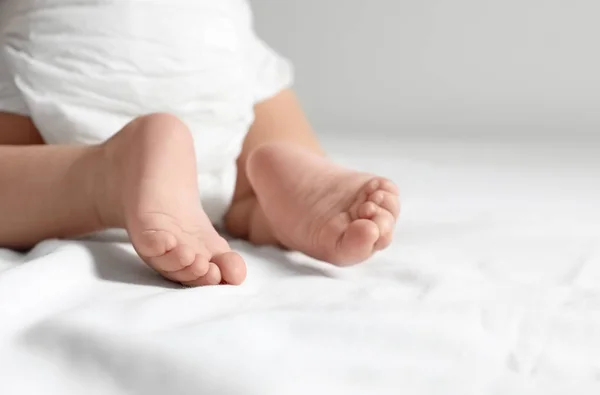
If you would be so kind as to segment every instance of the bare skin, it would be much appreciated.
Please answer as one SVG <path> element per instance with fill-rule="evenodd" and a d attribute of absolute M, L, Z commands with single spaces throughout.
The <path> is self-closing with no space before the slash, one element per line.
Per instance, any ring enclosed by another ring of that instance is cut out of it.
<path fill-rule="evenodd" d="M 289 249 L 300 251 L 312 257 L 338 265 L 347 265 L 359 263 L 370 257 L 373 253 L 388 246 L 391 240 L 396 219 L 399 213 L 398 190 L 392 182 L 384 178 L 339 167 L 327 159 L 289 143 L 270 143 L 257 148 L 250 157 L 248 163 L 248 174 L 260 206 L 266 208 L 264 214 L 276 240 Z"/>
<path fill-rule="evenodd" d="M 96 146 L 39 146 L 41 139 L 27 118 L 9 114 L 0 115 L 0 162 L 0 186 L 9 186 L 0 188 L 0 246 L 25 249 L 46 238 L 68 238 L 107 228 L 126 228 L 137 252 L 146 263 L 167 278 L 188 285 L 241 284 L 247 275 L 244 261 L 215 230 L 199 203 L 196 162 L 190 133 L 182 122 L 169 114 L 154 114 L 135 119 L 104 144 Z M 397 189 L 389 180 L 339 167 L 325 158 L 292 92 L 285 91 L 256 107 L 256 120 L 246 138 L 243 151 L 238 160 L 238 177 L 235 195 L 226 219 L 227 229 L 234 235 L 258 244 L 277 244 L 338 265 L 358 263 L 389 244 L 399 209 Z"/>
<path fill-rule="evenodd" d="M 361 262 L 377 251 L 387 247 L 391 241 L 394 225 L 399 213 L 399 200 L 397 187 L 389 181 L 368 174 L 341 168 L 325 158 L 325 154 L 293 91 L 285 90 L 275 97 L 255 107 L 256 118 L 244 142 L 244 146 L 238 161 L 238 178 L 233 202 L 226 216 L 227 230 L 235 236 L 246 239 L 256 244 L 278 244 L 328 262 L 343 265 Z M 292 235 L 288 230 L 296 228 L 303 218 L 313 225 L 310 230 L 308 224 L 304 224 L 304 229 Z M 363 220 L 349 226 L 358 219 L 367 219 L 378 228 L 377 232 Z M 306 176 L 307 182 L 299 184 L 297 176 Z M 322 220 L 329 215 L 331 220 L 317 225 L 318 220 Z M 375 189 L 367 183 L 376 180 L 379 184 Z M 303 163 L 300 174 L 294 174 L 298 169 L 297 163 Z M 360 205 L 369 199 L 373 201 L 364 207 Z M 360 226 L 360 234 L 355 235 L 356 225 Z M 313 204 L 308 207 L 306 198 L 312 199 Z M 314 242 L 317 232 L 320 239 Z M 310 243 L 303 242 L 310 239 L 314 240 Z M 385 212 L 391 214 L 391 218 L 386 216 Z"/>
<path fill-rule="evenodd" d="M 191 134 L 185 125 L 174 117 L 166 114 L 157 114 L 136 119 L 106 143 L 104 151 L 108 168 L 98 185 L 102 185 L 104 193 L 96 191 L 101 198 L 98 203 L 99 211 L 103 224 L 110 227 L 126 227 L 134 247 L 142 259 L 158 272 L 170 279 L 190 286 L 218 284 L 224 282 L 231 284 L 241 284 L 246 276 L 246 268 L 242 258 L 231 250 L 227 242 L 218 234 L 201 206 L 197 177 L 196 159 Z M 120 173 L 120 177 L 113 176 Z"/>
<path fill-rule="evenodd" d="M 286 142 L 293 145 L 297 145 L 318 156 L 324 156 L 325 152 L 321 147 L 293 91 L 285 90 L 275 97 L 257 105 L 255 109 L 255 120 L 245 139 L 242 151 L 237 160 L 237 174 L 236 187 L 232 203 L 225 219 L 227 230 L 234 236 L 248 240 L 257 245 L 270 245 L 279 243 L 272 230 L 258 201 L 248 176 L 248 159 L 251 153 L 261 145 L 275 142 Z"/>

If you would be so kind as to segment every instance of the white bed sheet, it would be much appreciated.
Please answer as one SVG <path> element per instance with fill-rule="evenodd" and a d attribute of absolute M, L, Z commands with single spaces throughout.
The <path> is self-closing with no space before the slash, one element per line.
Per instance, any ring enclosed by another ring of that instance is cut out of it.
<path fill-rule="evenodd" d="M 241 242 L 232 242 L 249 262 L 248 280 L 243 286 L 184 289 L 163 280 L 140 262 L 128 244 L 116 242 L 46 241 L 25 256 L 0 249 L 0 394 L 258 394 L 565 394 L 599 394 L 600 387 L 600 163 L 598 145 L 590 141 L 485 140 L 456 138 L 389 140 L 377 143 L 327 141 L 335 157 L 342 162 L 391 176 L 402 188 L 403 212 L 393 245 L 363 265 L 344 270 L 271 248 L 255 248 Z"/>

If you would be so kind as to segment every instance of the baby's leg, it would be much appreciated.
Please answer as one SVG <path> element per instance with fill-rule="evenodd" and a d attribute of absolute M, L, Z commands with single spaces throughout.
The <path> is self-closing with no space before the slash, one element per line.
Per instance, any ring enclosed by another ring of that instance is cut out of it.
<path fill-rule="evenodd" d="M 227 229 L 233 236 L 247 239 L 255 244 L 279 244 L 279 240 L 274 236 L 263 210 L 259 204 L 253 187 L 250 183 L 247 172 L 249 155 L 260 146 L 268 143 L 285 142 L 304 148 L 315 155 L 324 156 L 324 152 L 319 143 L 300 107 L 294 93 L 290 90 L 285 90 L 276 97 L 259 104 L 255 107 L 255 120 L 245 139 L 242 151 L 237 160 L 237 180 L 233 201 L 225 218 L 225 222 Z"/>
<path fill-rule="evenodd" d="M 0 146 L 0 219 L 0 246 L 25 249 L 46 238 L 68 238 L 107 228 L 126 228 L 137 252 L 152 267 L 168 278 L 189 285 L 205 285 L 223 283 L 239 284 L 245 279 L 245 264 L 239 255 L 232 252 L 224 239 L 215 231 L 199 203 L 195 156 L 190 133 L 180 121 L 169 115 L 157 114 L 136 119 L 104 144 L 93 146 Z M 0 116 L 0 135 L 15 134 L 4 121 Z"/>
<path fill-rule="evenodd" d="M 0 146 L 5 145 L 33 145 L 42 144 L 45 143 L 30 118 L 25 116 L 11 113 L 8 113 L 0 111 Z"/>
<path fill-rule="evenodd" d="M 256 107 L 256 121 L 247 137 L 239 162 L 238 193 L 227 216 L 228 229 L 236 235 L 244 237 L 255 243 L 276 243 L 305 253 L 318 259 L 341 265 L 356 263 L 368 258 L 372 253 L 389 246 L 399 209 L 398 190 L 392 182 L 380 177 L 339 167 L 325 158 L 309 125 L 291 91 L 286 91 Z"/>
<path fill-rule="evenodd" d="M 27 248 L 46 238 L 74 236 L 100 230 L 102 225 L 96 211 L 95 180 L 101 162 L 98 147 L 88 146 L 52 146 L 40 145 L 41 139 L 28 118 L 0 112 L 0 247 Z"/>

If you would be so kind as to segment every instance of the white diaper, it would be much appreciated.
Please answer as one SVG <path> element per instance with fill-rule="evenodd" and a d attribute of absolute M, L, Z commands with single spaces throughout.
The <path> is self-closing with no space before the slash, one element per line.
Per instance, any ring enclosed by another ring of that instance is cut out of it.
<path fill-rule="evenodd" d="M 0 111 L 14 112 L 31 116 L 47 143 L 98 143 L 107 139 L 132 119 L 140 115 L 156 112 L 168 112 L 176 115 L 188 125 L 193 134 L 198 163 L 202 202 L 213 221 L 218 222 L 229 204 L 235 184 L 235 160 L 241 149 L 243 139 L 253 121 L 253 106 L 292 84 L 292 66 L 261 41 L 254 33 L 251 14 L 245 0 L 125 0 L 115 1 L 93 0 L 0 0 Z"/>

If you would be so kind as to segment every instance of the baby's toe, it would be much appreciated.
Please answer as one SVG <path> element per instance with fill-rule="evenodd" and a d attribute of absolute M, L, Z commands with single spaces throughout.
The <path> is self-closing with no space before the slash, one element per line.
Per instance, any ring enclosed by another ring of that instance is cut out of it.
<path fill-rule="evenodd" d="M 381 189 L 374 192 L 369 196 L 368 201 L 374 203 L 378 206 L 386 210 L 391 213 L 394 218 L 398 217 L 400 210 L 400 205 L 398 196 L 390 192 Z"/>
<path fill-rule="evenodd" d="M 394 229 L 395 225 L 395 219 L 391 213 L 381 208 L 378 208 L 376 215 L 370 218 L 377 226 L 381 235 L 386 235 L 392 233 Z"/>
<path fill-rule="evenodd" d="M 179 245 L 160 256 L 145 258 L 151 267 L 160 272 L 174 272 L 179 271 L 190 266 L 195 262 L 196 254 L 192 248 L 186 245 Z"/>
<path fill-rule="evenodd" d="M 220 270 L 223 283 L 234 285 L 239 285 L 246 279 L 246 265 L 242 257 L 234 252 L 230 251 L 219 255 L 217 255 L 212 258 L 212 262 L 216 264 Z"/>
<path fill-rule="evenodd" d="M 378 227 L 372 220 L 363 219 L 359 219 L 350 223 L 347 228 L 338 241 L 337 247 L 333 256 L 329 257 L 328 261 L 341 266 L 355 264 L 364 261 L 372 254 L 374 245 L 380 237 L 380 233 Z"/>
<path fill-rule="evenodd" d="M 196 280 L 207 275 L 209 271 L 209 262 L 207 258 L 201 255 L 196 255 L 191 265 L 176 271 L 160 271 L 164 276 L 173 281 L 183 283 Z"/>
<path fill-rule="evenodd" d="M 192 287 L 203 286 L 216 285 L 220 284 L 222 280 L 222 276 L 220 271 L 218 267 L 215 263 L 209 262 L 208 270 L 205 275 L 191 280 L 183 281 L 179 281 L 184 285 Z"/>
<path fill-rule="evenodd" d="M 393 237 L 393 232 L 387 232 L 389 233 L 382 234 L 375 244 L 373 248 L 377 251 L 380 251 L 386 248 L 391 244 Z"/>
<path fill-rule="evenodd" d="M 386 205 L 385 209 L 383 206 L 387 197 L 387 192 L 382 192 L 379 197 L 374 196 L 375 200 L 378 204 L 372 201 L 368 201 L 359 206 L 358 212 L 361 219 L 369 220 L 376 225 L 379 233 L 379 237 L 372 245 L 374 250 L 378 251 L 387 247 L 391 242 L 396 219 L 391 210 L 394 210 L 393 204 Z"/>
<path fill-rule="evenodd" d="M 374 245 L 374 250 L 378 251 L 388 247 L 392 240 L 393 233 L 395 226 L 396 219 L 390 212 L 380 207 L 379 206 L 377 214 L 372 217 L 371 219 L 377 226 L 380 232 L 380 236 Z"/>
<path fill-rule="evenodd" d="M 359 219 L 364 219 L 373 221 L 377 226 L 380 234 L 386 234 L 392 231 L 395 225 L 395 218 L 393 214 L 388 210 L 383 208 L 374 202 L 368 201 L 360 205 L 357 211 Z"/>
<path fill-rule="evenodd" d="M 392 181 L 388 179 L 380 178 L 380 189 L 381 189 L 394 195 L 399 196 L 399 190 L 396 184 L 392 182 Z"/>
<path fill-rule="evenodd" d="M 174 249 L 178 244 L 175 236 L 170 232 L 159 230 L 149 230 L 141 232 L 130 234 L 134 246 L 139 255 L 146 258 L 150 258 L 159 257 Z"/>
<path fill-rule="evenodd" d="M 366 201 L 358 206 L 357 211 L 357 217 L 360 219 L 370 219 L 375 216 L 378 212 L 379 208 L 377 204 L 374 202 L 370 201 Z"/>
<path fill-rule="evenodd" d="M 381 177 L 375 177 L 368 182 L 364 188 L 364 189 L 367 194 L 371 194 L 378 190 L 383 190 L 387 192 L 391 193 L 395 195 L 399 195 L 398 187 L 391 181 L 385 178 Z"/>

